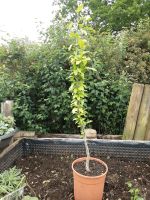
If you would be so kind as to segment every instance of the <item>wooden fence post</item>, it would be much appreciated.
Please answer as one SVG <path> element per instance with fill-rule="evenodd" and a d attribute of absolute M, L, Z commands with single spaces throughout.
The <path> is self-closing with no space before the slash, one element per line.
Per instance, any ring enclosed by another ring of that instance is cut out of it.
<path fill-rule="evenodd" d="M 5 100 L 7 101 L 1 103 L 1 111 L 2 115 L 7 116 L 5 117 L 9 116 L 13 116 L 13 111 L 12 113 L 13 107 L 13 101 L 9 100 Z"/>
<path fill-rule="evenodd" d="M 150 140 L 150 116 L 149 114 L 149 118 L 146 131 L 145 136 L 144 140 L 145 139 L 146 140 Z"/>
<path fill-rule="evenodd" d="M 124 128 L 123 139 L 132 140 L 134 136 L 134 134 L 136 127 L 139 111 L 142 99 L 144 89 L 144 85 L 143 84 L 139 84 L 135 83 L 134 85 L 133 83 L 132 91 L 129 104 L 126 120 L 125 126 Z"/>
<path fill-rule="evenodd" d="M 134 135 L 134 139 L 137 140 L 144 140 L 145 138 L 145 137 L 147 126 L 149 123 L 150 107 L 150 85 L 145 85 L 141 104 L 139 111 L 139 114 L 136 127 Z"/>

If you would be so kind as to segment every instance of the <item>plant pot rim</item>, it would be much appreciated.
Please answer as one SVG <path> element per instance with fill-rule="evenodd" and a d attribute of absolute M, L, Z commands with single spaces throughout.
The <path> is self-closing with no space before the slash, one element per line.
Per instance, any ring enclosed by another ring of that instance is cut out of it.
<path fill-rule="evenodd" d="M 1 137 L 0 135 L 0 141 L 4 140 L 13 136 L 18 130 L 17 127 L 15 130 L 10 133 L 2 135 Z"/>
<path fill-rule="evenodd" d="M 77 163 L 82 162 L 80 161 L 86 160 L 87 157 L 80 157 L 82 158 L 77 158 L 77 159 L 73 161 L 72 166 L 73 173 L 74 172 L 79 176 L 85 178 L 92 179 L 96 179 L 102 177 L 106 175 L 108 171 L 108 167 L 106 163 L 100 159 L 94 157 L 90 157 L 90 160 L 94 160 L 100 163 L 105 166 L 105 172 L 103 174 L 96 176 L 86 176 L 81 174 L 74 169 L 74 164 Z"/>

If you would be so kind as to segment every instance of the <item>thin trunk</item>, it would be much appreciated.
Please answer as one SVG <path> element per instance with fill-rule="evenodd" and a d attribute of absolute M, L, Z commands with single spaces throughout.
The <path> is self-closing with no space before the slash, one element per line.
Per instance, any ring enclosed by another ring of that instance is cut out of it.
<path fill-rule="evenodd" d="M 86 160 L 86 171 L 90 172 L 89 161 L 90 163 L 90 154 L 87 140 L 86 135 L 84 130 L 83 128 L 84 136 L 84 142 L 86 153 L 86 157 L 87 155 Z"/>

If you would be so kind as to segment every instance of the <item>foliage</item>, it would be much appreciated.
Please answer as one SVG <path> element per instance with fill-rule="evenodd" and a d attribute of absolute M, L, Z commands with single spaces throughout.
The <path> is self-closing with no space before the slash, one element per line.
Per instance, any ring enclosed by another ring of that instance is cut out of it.
<path fill-rule="evenodd" d="M 126 112 L 127 114 L 127 107 L 129 100 L 131 88 L 131 86 L 124 74 L 120 76 L 112 75 L 111 73 L 101 72 L 97 71 L 99 76 L 94 75 L 89 76 L 90 82 L 89 80 L 88 95 L 89 93 L 87 102 L 88 108 L 88 113 L 91 113 L 90 114 L 89 118 L 92 119 L 92 127 L 96 129 L 98 133 L 105 134 L 121 134 L 124 127 Z"/>
<path fill-rule="evenodd" d="M 6 117 L 0 114 L 0 136 L 8 134 L 14 131 L 14 124 L 15 126 L 14 118 L 9 116 L 10 117 Z"/>
<path fill-rule="evenodd" d="M 144 200 L 140 195 L 140 190 L 139 189 L 134 187 L 131 182 L 127 182 L 128 188 L 129 188 L 129 192 L 131 196 L 131 200 Z"/>
<path fill-rule="evenodd" d="M 86 13 L 88 16 L 89 14 L 92 19 L 92 23 L 93 27 L 97 30 L 103 31 L 110 30 L 113 32 L 116 31 L 116 32 L 120 31 L 124 28 L 135 28 L 138 23 L 141 19 L 145 19 L 149 17 L 150 17 L 150 1 L 148 0 L 97 0 L 79 0 L 81 1 L 75 0 L 57 0 L 55 4 L 59 5 L 60 9 L 58 12 L 57 19 L 59 18 L 60 14 L 65 18 L 69 20 L 76 20 L 76 14 L 75 12 L 77 5 L 78 2 L 83 3 L 86 5 Z"/>
<path fill-rule="evenodd" d="M 71 113 L 70 103 L 71 101 L 70 94 L 68 94 L 69 85 L 70 85 L 68 78 L 70 67 L 67 59 L 69 56 L 68 51 L 68 47 L 66 47 L 67 41 L 67 37 L 62 40 L 63 30 L 63 24 L 59 25 L 58 23 L 58 27 L 53 28 L 51 27 L 48 31 L 46 36 L 46 40 L 44 44 L 40 46 L 39 53 L 40 57 L 35 58 L 39 61 L 30 65 L 30 70 L 27 71 L 26 81 L 24 83 L 17 86 L 15 101 L 14 113 L 17 118 L 16 123 L 22 128 L 30 130 L 34 130 L 40 132 L 64 132 L 69 130 L 73 131 L 75 125 L 71 121 L 72 114 Z M 35 52 L 30 52 L 31 55 Z M 50 40 L 52 36 L 53 40 Z M 55 43 L 52 42 L 55 40 Z"/>
<path fill-rule="evenodd" d="M 150 74 L 150 31 L 149 33 L 150 27 L 150 19 L 146 19 L 148 20 L 142 20 L 139 24 L 137 28 L 137 31 L 130 31 L 126 34 L 127 42 L 128 40 L 128 45 L 126 51 L 126 55 L 124 59 L 124 71 L 129 74 L 131 82 L 135 82 L 149 84 L 150 84 L 150 78 L 149 80 Z"/>
<path fill-rule="evenodd" d="M 90 59 L 88 55 L 89 52 L 87 51 L 88 41 L 85 36 L 87 36 L 88 33 L 86 29 L 88 28 L 88 20 L 82 13 L 83 8 L 83 4 L 80 4 L 77 9 L 76 11 L 78 15 L 77 22 L 76 24 L 71 24 L 69 28 L 71 28 L 70 34 L 70 38 L 74 40 L 74 43 L 70 45 L 69 49 L 73 49 L 70 57 L 72 66 L 70 77 L 71 85 L 70 90 L 72 94 L 72 100 L 71 104 L 72 108 L 72 112 L 74 115 L 74 119 L 76 123 L 81 130 L 81 134 L 84 134 L 84 129 L 88 123 L 87 118 L 87 114 L 85 102 L 85 98 L 87 97 L 86 90 L 86 86 L 85 82 L 86 78 L 85 75 L 89 67 L 88 68 L 88 63 Z"/>
<path fill-rule="evenodd" d="M 79 129 L 75 124 L 71 110 L 71 93 L 68 92 L 70 85 L 69 77 L 71 70 L 71 65 L 69 58 L 73 50 L 74 44 L 70 52 L 68 49 L 74 39 L 69 37 L 68 32 L 68 26 L 66 29 L 66 18 L 60 21 L 54 22 L 43 36 L 45 38 L 42 44 L 36 44 L 25 41 L 10 41 L 5 45 L 0 45 L 0 102 L 7 98 L 14 100 L 14 113 L 17 126 L 25 130 L 34 130 L 43 133 L 47 132 L 56 133 L 79 133 Z M 87 78 L 85 84 L 87 86 L 86 91 L 87 97 L 85 103 L 87 114 L 87 118 L 92 121 L 91 126 L 102 134 L 122 134 L 131 90 L 132 83 L 137 82 L 150 84 L 150 53 L 149 45 L 150 41 L 149 34 L 149 18 L 140 22 L 135 30 L 126 30 L 122 31 L 117 35 L 112 35 L 109 31 L 100 33 L 96 31 L 92 32 L 88 29 L 88 36 L 84 35 L 85 39 L 89 42 L 85 44 L 86 48 L 86 56 L 92 59 L 86 64 L 97 71 L 95 72 L 91 70 L 87 70 L 85 75 Z"/>
<path fill-rule="evenodd" d="M 12 39 L 14 40 L 8 41 L 6 45 L 1 45 L 0 48 L 0 85 L 2 85 L 2 87 L 0 87 L 0 101 L 5 101 L 3 100 L 12 98 L 16 95 L 16 91 L 15 89 L 22 84 L 26 83 L 26 78 L 27 78 L 29 74 L 33 73 L 33 69 L 35 69 L 36 59 L 37 59 L 39 55 L 35 54 L 38 52 L 39 53 L 38 49 L 38 45 L 33 44 L 29 44 L 29 43 L 23 40 L 16 40 Z"/>
<path fill-rule="evenodd" d="M 107 1 L 109 0 L 102 1 L 104 0 L 97 1 L 93 0 L 89 0 L 89 6 L 92 11 L 92 17 L 96 27 L 100 29 L 108 29 L 112 31 L 120 31 L 124 28 L 129 28 L 136 27 L 136 26 L 141 19 L 144 19 L 150 16 L 150 10 L 147 8 L 150 7 L 150 3 L 149 0 L 119 0 Z"/>
<path fill-rule="evenodd" d="M 90 48 L 92 64 L 92 68 L 96 68 L 96 72 L 89 71 L 87 76 L 88 78 L 87 82 L 88 86 L 88 96 L 87 100 L 88 108 L 88 113 L 90 113 L 92 121 L 93 121 L 92 126 L 94 128 L 100 133 L 105 134 L 121 134 L 124 126 L 124 122 L 127 110 L 127 106 L 128 104 L 131 91 L 131 87 L 132 83 L 131 84 L 130 77 L 124 72 L 123 65 L 124 60 L 126 53 L 126 48 L 127 44 L 124 31 L 123 33 L 116 37 L 114 37 L 108 33 L 104 33 L 97 35 L 95 40 L 90 43 Z"/>
<path fill-rule="evenodd" d="M 0 198 L 1 198 L 8 194 L 13 192 L 22 187 L 25 185 L 25 176 L 21 174 L 21 170 L 20 169 L 16 169 L 16 167 L 14 167 L 7 170 L 0 174 Z"/>
<path fill-rule="evenodd" d="M 68 50 L 71 42 L 68 41 L 68 37 L 64 37 L 63 42 L 60 38 L 63 31 L 61 31 L 60 24 L 58 29 L 54 29 L 48 30 L 46 43 L 37 48 L 30 47 L 28 43 L 24 54 L 27 59 L 24 65 L 26 69 L 23 75 L 18 73 L 18 78 L 14 80 L 9 79 L 13 87 L 14 93 L 10 96 L 14 101 L 14 113 L 16 121 L 16 125 L 25 130 L 34 130 L 38 132 L 73 133 L 78 133 L 78 129 L 74 123 L 70 105 L 71 103 L 71 95 L 68 91 L 70 86 L 70 83 L 68 78 L 70 73 L 70 64 L 68 60 L 70 53 Z M 92 67 L 97 69 L 97 72 L 88 71 L 86 83 L 88 86 L 88 92 L 89 98 L 87 98 L 88 110 L 90 120 L 94 120 L 92 126 L 96 129 L 105 134 L 108 133 L 122 133 L 122 128 L 124 125 L 124 119 L 126 115 L 126 109 L 130 93 L 130 88 L 124 74 L 124 81 L 119 83 L 120 75 L 116 76 L 115 66 L 122 66 L 120 53 L 117 46 L 111 37 L 106 35 L 105 38 L 101 37 L 95 41 L 91 37 L 90 45 L 88 45 L 91 59 L 90 63 Z M 111 123 L 110 124 L 107 129 L 106 121 Z M 100 82 L 103 80 L 107 82 L 107 85 Z M 51 34 L 55 40 L 55 44 L 51 38 Z M 115 118 L 110 118 L 115 113 Z M 113 119 L 113 127 L 110 129 L 112 122 Z M 105 111 L 101 108 L 105 105 Z M 105 92 L 109 93 L 106 98 Z M 27 57 L 29 53 L 31 57 Z M 4 88 L 2 84 L 0 88 Z M 11 93 L 11 88 L 7 87 L 10 89 L 10 95 Z M 3 99 L 7 98 L 3 95 Z M 93 109 L 96 105 L 97 109 Z M 109 118 L 110 111 L 112 113 Z M 120 100 L 121 95 L 122 95 L 122 99 Z M 92 101 L 88 100 L 92 98 Z M 9 45 L 8 47 L 7 46 L 9 52 Z M 7 68 L 7 63 L 5 65 Z M 113 70 L 114 72 L 111 76 Z M 116 105 L 116 100 L 118 101 Z M 112 71 L 108 71 L 112 69 Z"/>
<path fill-rule="evenodd" d="M 79 4 L 76 11 L 77 15 L 77 23 L 75 24 L 71 24 L 71 29 L 70 36 L 71 40 L 73 38 L 75 42 L 70 45 L 69 49 L 73 49 L 71 56 L 70 56 L 72 67 L 70 78 L 71 83 L 70 90 L 72 94 L 72 100 L 71 104 L 72 108 L 72 113 L 74 114 L 73 118 L 80 129 L 82 136 L 84 136 L 84 141 L 86 152 L 86 157 L 87 155 L 86 162 L 86 171 L 90 172 L 89 163 L 90 155 L 89 148 L 87 142 L 85 133 L 85 129 L 87 125 L 90 121 L 87 120 L 87 111 L 85 101 L 87 96 L 86 91 L 86 79 L 85 75 L 89 68 L 87 63 L 91 60 L 89 56 L 88 55 L 89 52 L 87 51 L 88 45 L 88 40 L 86 40 L 86 35 L 88 38 L 88 34 L 87 30 L 91 30 L 91 28 L 88 24 L 88 18 L 83 15 L 82 12 L 84 8 L 84 4 Z"/>

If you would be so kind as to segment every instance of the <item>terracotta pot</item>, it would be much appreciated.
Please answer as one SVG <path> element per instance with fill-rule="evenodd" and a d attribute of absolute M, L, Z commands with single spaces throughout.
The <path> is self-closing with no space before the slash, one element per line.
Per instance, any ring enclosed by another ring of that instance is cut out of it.
<path fill-rule="evenodd" d="M 104 173 L 98 176 L 86 176 L 79 173 L 75 171 L 74 166 L 74 164 L 80 162 L 87 159 L 85 158 L 87 157 L 83 157 L 83 158 L 76 159 L 72 164 L 73 175 L 74 179 L 74 194 L 75 200 L 102 200 L 103 194 L 104 186 L 106 175 L 108 171 L 108 167 L 107 166 L 104 162 L 99 159 L 91 157 L 90 156 L 90 160 L 94 160 L 100 163 L 105 166 L 106 170 Z"/>

